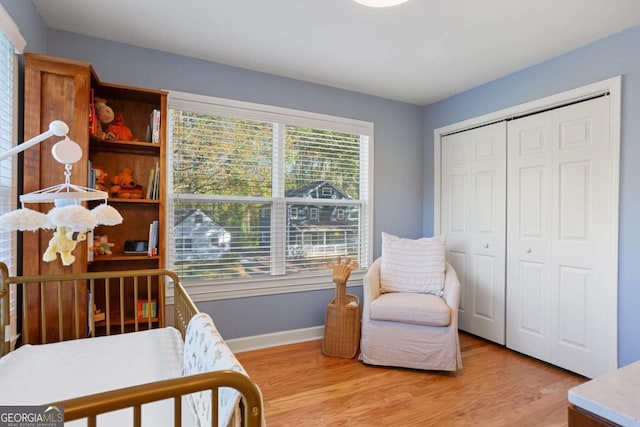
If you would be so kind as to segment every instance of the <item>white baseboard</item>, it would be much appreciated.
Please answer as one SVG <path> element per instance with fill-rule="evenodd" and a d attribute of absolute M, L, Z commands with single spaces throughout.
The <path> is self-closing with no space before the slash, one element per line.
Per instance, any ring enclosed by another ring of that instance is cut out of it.
<path fill-rule="evenodd" d="M 320 339 L 324 338 L 324 325 L 313 327 L 279 332 L 261 335 L 224 340 L 228 346 L 234 353 L 278 346 Z"/>

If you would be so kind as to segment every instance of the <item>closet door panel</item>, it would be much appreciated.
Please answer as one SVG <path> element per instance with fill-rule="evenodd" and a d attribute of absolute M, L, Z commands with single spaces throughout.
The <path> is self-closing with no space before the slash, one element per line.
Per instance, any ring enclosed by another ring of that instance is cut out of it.
<path fill-rule="evenodd" d="M 609 278 L 614 277 L 617 266 L 606 263 L 618 240 L 611 227 L 617 211 L 612 205 L 613 176 L 611 172 L 612 154 L 609 125 L 609 96 L 595 99 L 554 110 L 552 125 L 554 140 L 555 175 L 551 192 L 555 194 L 553 240 L 552 314 L 557 321 L 553 325 L 551 348 L 552 363 L 589 377 L 595 377 L 617 367 L 617 283 Z"/>
<path fill-rule="evenodd" d="M 506 124 L 501 122 L 468 131 L 471 138 L 471 186 L 473 190 L 469 214 L 469 242 L 471 254 L 471 269 L 474 279 L 469 281 L 473 305 L 470 320 L 470 332 L 500 344 L 505 344 L 505 220 L 506 186 Z"/>
<path fill-rule="evenodd" d="M 545 167 L 537 165 L 532 167 L 523 167 L 518 170 L 518 184 L 517 191 L 519 195 L 519 204 L 517 211 L 519 215 L 518 222 L 519 234 L 521 239 L 538 240 L 544 239 L 544 234 L 543 225 L 545 216 L 544 207 L 544 195 L 543 191 L 545 178 Z"/>
<path fill-rule="evenodd" d="M 496 270 L 495 263 L 495 257 L 490 255 L 483 255 L 477 254 L 474 259 L 475 265 L 475 274 L 473 279 L 475 292 L 475 304 L 473 312 L 475 316 L 489 322 L 494 322 L 496 318 L 495 299 L 494 294 L 500 290 L 495 288 L 496 279 L 495 274 Z"/>
<path fill-rule="evenodd" d="M 558 344 L 567 346 L 580 348 L 587 352 L 589 345 L 588 340 L 589 339 L 587 316 L 585 301 L 589 298 L 590 278 L 590 270 L 586 269 L 561 266 L 558 273 L 558 309 L 557 340 Z"/>
<path fill-rule="evenodd" d="M 547 275 L 547 264 L 535 262 L 523 261 L 519 264 L 519 273 L 518 277 L 520 281 L 517 285 L 519 289 L 518 295 L 519 299 L 515 301 L 511 298 L 508 303 L 509 313 L 518 312 L 517 323 L 517 332 L 515 341 L 511 322 L 507 324 L 508 337 L 507 342 L 508 346 L 518 351 L 543 360 L 550 360 L 550 350 L 548 345 L 543 345 L 548 342 L 549 330 L 549 323 L 546 314 L 546 298 L 548 294 L 547 286 L 548 282 L 544 280 Z"/>
<path fill-rule="evenodd" d="M 563 241 L 581 243 L 589 240 L 590 214 L 591 178 L 590 162 L 587 160 L 583 161 L 578 161 L 566 162 L 559 165 L 559 183 L 558 181 L 560 202 L 558 207 L 559 233 L 559 240 Z"/>
<path fill-rule="evenodd" d="M 548 160 L 551 150 L 550 119 L 549 113 L 543 113 L 512 121 L 508 125 L 508 156 L 507 263 L 507 347 L 543 360 L 550 360 L 550 348 L 549 343 L 551 338 L 549 294 L 551 273 L 550 258 L 550 243 L 551 223 L 549 216 L 551 204 L 548 189 L 550 185 L 551 169 Z"/>
<path fill-rule="evenodd" d="M 546 331 L 546 320 L 543 315 L 545 300 L 544 283 L 543 279 L 545 266 L 541 263 L 527 262 L 521 262 L 519 266 L 520 269 L 519 274 L 521 281 L 519 285 L 521 289 L 520 298 L 517 302 L 520 313 L 519 325 L 522 330 L 527 333 L 536 337 L 544 338 Z"/>
<path fill-rule="evenodd" d="M 443 137 L 442 143 L 442 230 L 447 233 L 447 257 L 458 273 L 462 286 L 459 323 L 461 329 L 504 345 L 505 284 L 504 280 L 505 256 L 505 196 L 506 126 L 503 122 Z M 459 215 L 464 208 L 464 224 Z M 465 270 L 460 275 L 459 266 Z"/>
<path fill-rule="evenodd" d="M 469 154 L 470 146 L 465 134 L 455 134 L 446 137 L 446 143 L 443 143 L 441 160 L 442 164 L 442 174 L 441 179 L 442 197 L 441 201 L 442 217 L 441 227 L 442 233 L 446 233 L 447 260 L 454 268 L 461 283 L 466 283 L 468 275 L 468 235 L 469 187 L 470 179 Z M 469 299 L 467 289 L 463 286 L 461 292 L 459 310 L 462 316 L 471 311 L 467 308 Z"/>

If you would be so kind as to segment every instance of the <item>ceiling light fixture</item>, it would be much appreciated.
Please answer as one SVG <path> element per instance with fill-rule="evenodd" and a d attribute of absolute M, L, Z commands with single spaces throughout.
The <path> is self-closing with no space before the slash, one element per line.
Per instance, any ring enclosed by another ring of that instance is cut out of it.
<path fill-rule="evenodd" d="M 398 5 L 406 2 L 409 0 L 355 0 L 356 2 L 366 6 L 380 8 L 384 7 L 388 7 Z"/>

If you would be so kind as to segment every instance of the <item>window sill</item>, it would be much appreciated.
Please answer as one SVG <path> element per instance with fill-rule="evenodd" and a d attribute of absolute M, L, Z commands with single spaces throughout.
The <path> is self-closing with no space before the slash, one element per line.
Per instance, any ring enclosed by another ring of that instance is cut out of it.
<path fill-rule="evenodd" d="M 336 289 L 330 273 L 326 273 L 312 276 L 296 277 L 277 276 L 249 281 L 236 280 L 220 283 L 203 283 L 193 284 L 183 283 L 183 285 L 194 302 L 200 302 L 217 300 L 270 295 L 330 289 Z M 361 286 L 366 270 L 361 269 L 353 272 L 347 283 L 347 287 Z M 167 294 L 167 304 L 173 304 L 173 295 Z"/>

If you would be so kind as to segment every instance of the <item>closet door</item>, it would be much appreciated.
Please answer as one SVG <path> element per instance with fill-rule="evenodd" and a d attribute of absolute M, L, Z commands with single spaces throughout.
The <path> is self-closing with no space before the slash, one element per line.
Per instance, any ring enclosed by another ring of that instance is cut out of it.
<path fill-rule="evenodd" d="M 441 231 L 447 234 L 447 258 L 456 271 L 462 285 L 458 324 L 461 329 L 501 344 L 505 343 L 505 225 L 506 126 L 504 121 L 495 124 L 447 136 L 442 139 L 441 210 Z"/>
<path fill-rule="evenodd" d="M 507 346 L 516 350 L 589 377 L 598 376 L 617 367 L 617 265 L 609 261 L 617 243 L 614 227 L 617 207 L 613 205 L 614 181 L 609 125 L 609 97 L 599 98 L 512 121 L 509 125 L 508 175 Z"/>
<path fill-rule="evenodd" d="M 551 333 L 551 306 L 546 302 L 551 300 L 551 231 L 552 223 L 550 215 L 552 198 L 550 193 L 552 172 L 551 133 L 551 111 L 512 121 L 508 125 L 508 202 L 507 214 L 508 222 L 507 245 L 507 346 L 518 351 L 545 361 L 551 361 L 550 337 Z"/>

